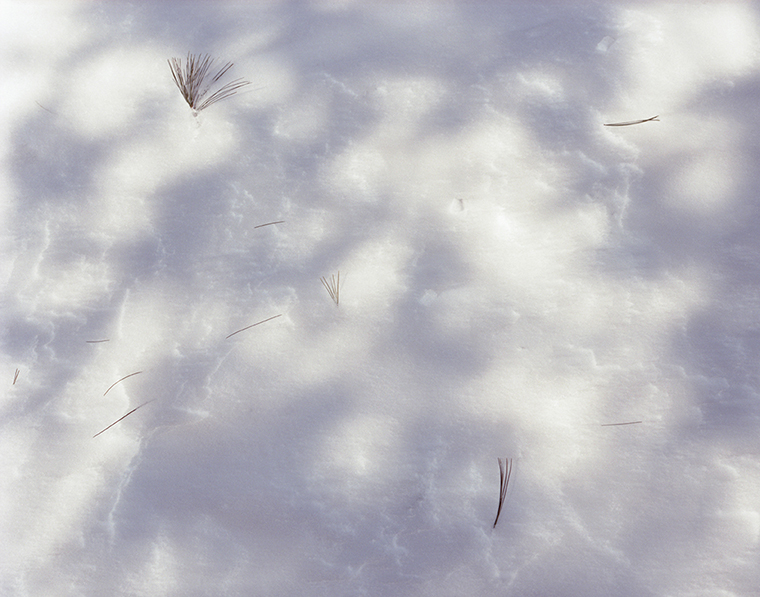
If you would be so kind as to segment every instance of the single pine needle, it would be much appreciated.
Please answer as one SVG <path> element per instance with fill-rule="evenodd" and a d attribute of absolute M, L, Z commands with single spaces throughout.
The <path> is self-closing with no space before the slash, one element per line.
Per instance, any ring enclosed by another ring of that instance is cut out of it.
<path fill-rule="evenodd" d="M 20 374 L 20 370 L 17 368 L 16 367 L 12 385 L 15 385 L 18 378 Z"/>
<path fill-rule="evenodd" d="M 493 526 L 495 528 L 499 518 L 505 500 L 513 466 L 513 460 L 509 458 L 503 460 L 499 457 L 498 461 L 500 473 L 500 494 L 497 513 Z"/>
<path fill-rule="evenodd" d="M 138 371 L 130 374 L 122 378 L 115 382 L 105 391 L 104 396 L 116 385 L 122 381 L 123 381 L 128 378 L 138 374 L 142 373 L 142 371 Z"/>
<path fill-rule="evenodd" d="M 269 321 L 281 316 L 283 314 L 279 314 L 266 319 L 253 324 L 236 331 L 228 335 L 225 339 L 228 339 L 233 336 L 239 333 Z"/>
<path fill-rule="evenodd" d="M 627 126 L 639 124 L 647 122 L 655 121 L 659 121 L 659 116 L 657 115 L 650 118 L 638 120 L 624 122 L 616 123 L 609 123 L 603 125 L 605 126 Z"/>
<path fill-rule="evenodd" d="M 87 340 L 86 343 L 101 343 L 111 341 L 108 339 L 105 339 L 101 340 Z"/>
<path fill-rule="evenodd" d="M 603 424 L 599 425 L 602 427 L 613 426 L 620 426 L 638 424 L 643 423 L 643 421 L 632 421 L 631 422 L 613 423 L 607 424 Z"/>
<path fill-rule="evenodd" d="M 93 436 L 95 438 L 109 429 L 143 406 L 150 403 L 156 399 L 152 399 L 144 403 L 133 409 Z"/>
<path fill-rule="evenodd" d="M 39 102 L 35 101 L 35 102 L 39 107 L 48 112 L 55 115 L 55 114 L 56 113 L 51 110 L 40 104 Z"/>
<path fill-rule="evenodd" d="M 275 222 L 271 222 L 255 226 L 254 225 L 254 229 L 272 225 L 284 223 L 284 221 L 273 221 Z"/>

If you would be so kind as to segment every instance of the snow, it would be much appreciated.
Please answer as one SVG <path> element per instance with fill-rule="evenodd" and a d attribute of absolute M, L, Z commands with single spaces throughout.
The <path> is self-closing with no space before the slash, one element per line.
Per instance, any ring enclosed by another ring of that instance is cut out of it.
<path fill-rule="evenodd" d="M 0 406 L 0 591 L 7 596 L 121 595 L 376 595 L 751 596 L 760 591 L 760 465 L 757 440 L 760 423 L 760 208 L 757 201 L 760 124 L 760 17 L 755 3 L 304 3 L 4 2 L 0 33 L 4 90 L 0 115 L 0 260 L 4 391 Z M 194 116 L 172 81 L 167 58 L 209 52 L 253 84 Z M 494 529 L 499 494 L 497 457 L 515 459 L 507 499 Z M 337 306 L 319 281 L 341 273 Z M 602 125 L 657 116 L 660 120 L 624 127 Z"/>

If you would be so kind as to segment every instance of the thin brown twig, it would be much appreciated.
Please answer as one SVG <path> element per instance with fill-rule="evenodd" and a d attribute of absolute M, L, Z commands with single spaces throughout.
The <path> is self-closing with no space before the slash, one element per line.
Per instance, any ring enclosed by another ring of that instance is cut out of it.
<path fill-rule="evenodd" d="M 140 408 L 151 402 L 155 401 L 155 398 L 144 403 L 133 409 L 96 434 L 92 437 L 94 438 L 98 436 L 118 423 L 128 416 L 133 413 Z"/>
<path fill-rule="evenodd" d="M 15 372 L 12 385 L 15 385 L 18 378 L 20 374 L 20 370 L 17 368 L 16 367 Z"/>
<path fill-rule="evenodd" d="M 614 426 L 620 426 L 638 424 L 643 423 L 643 421 L 633 421 L 629 422 L 617 423 L 602 424 L 600 425 L 601 427 Z"/>
<path fill-rule="evenodd" d="M 624 122 L 616 123 L 607 123 L 603 126 L 627 126 L 639 124 L 647 122 L 655 121 L 659 121 L 659 114 L 650 118 L 638 120 Z"/>
<path fill-rule="evenodd" d="M 494 529 L 499 519 L 499 517 L 506 497 L 513 466 L 513 461 L 510 457 L 503 460 L 498 457 L 498 461 L 500 472 L 500 495 L 496 517 L 493 526 Z"/>
<path fill-rule="evenodd" d="M 273 221 L 275 222 L 271 222 L 255 226 L 254 225 L 254 229 L 272 225 L 284 223 L 286 221 Z"/>
<path fill-rule="evenodd" d="M 122 381 L 123 381 L 128 378 L 138 374 L 142 373 L 142 371 L 138 371 L 130 374 L 122 378 L 115 382 L 107 389 L 103 395 L 104 396 L 116 385 Z"/>
<path fill-rule="evenodd" d="M 273 316 L 266 319 L 253 324 L 236 331 L 228 335 L 225 339 L 228 339 L 233 336 L 239 333 L 269 321 L 281 316 L 282 314 L 277 315 Z"/>
<path fill-rule="evenodd" d="M 337 277 L 332 274 L 330 281 L 324 277 L 320 278 L 321 282 L 336 305 L 339 306 L 340 292 L 340 273 L 338 270 Z"/>

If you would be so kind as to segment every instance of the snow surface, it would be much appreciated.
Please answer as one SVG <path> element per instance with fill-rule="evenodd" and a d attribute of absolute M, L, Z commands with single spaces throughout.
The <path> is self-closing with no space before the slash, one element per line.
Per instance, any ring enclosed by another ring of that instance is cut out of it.
<path fill-rule="evenodd" d="M 757 3 L 672 4 L 263 2 L 249 4 L 168 2 L 5 2 L 0 8 L 2 93 L 0 171 L 3 396 L 0 400 L 0 592 L 3 596 L 224 595 L 746 596 L 760 594 L 760 203 L 760 20 Z M 194 117 L 171 80 L 167 58 L 209 52 L 253 84 Z M 514 458 L 514 471 L 499 524 L 492 529 L 499 494 L 497 458 Z M 340 304 L 334 304 L 320 282 L 340 272 Z M 661 120 L 623 128 L 602 124 L 656 116 Z M 131 415 L 96 437 L 96 433 L 139 406 Z M 231 332 L 279 316 L 230 337 Z"/>

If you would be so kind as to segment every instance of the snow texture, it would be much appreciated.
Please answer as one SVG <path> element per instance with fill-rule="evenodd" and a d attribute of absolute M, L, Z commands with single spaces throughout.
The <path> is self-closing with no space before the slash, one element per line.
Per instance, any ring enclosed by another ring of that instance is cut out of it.
<path fill-rule="evenodd" d="M 760 16 L 754 3 L 321 2 L 5 2 L 1 8 L 0 262 L 2 323 L 0 425 L 0 593 L 4 596 L 437 596 L 729 597 L 760 595 L 760 203 Z M 252 84 L 195 116 L 174 85 L 167 60 L 190 52 L 234 63 L 225 82 L 241 76 Z M 493 528 L 499 493 L 498 458 L 512 458 L 515 465 L 499 523 Z M 320 282 L 341 272 L 337 306 Z M 655 117 L 659 120 L 620 128 L 602 125 Z"/>

